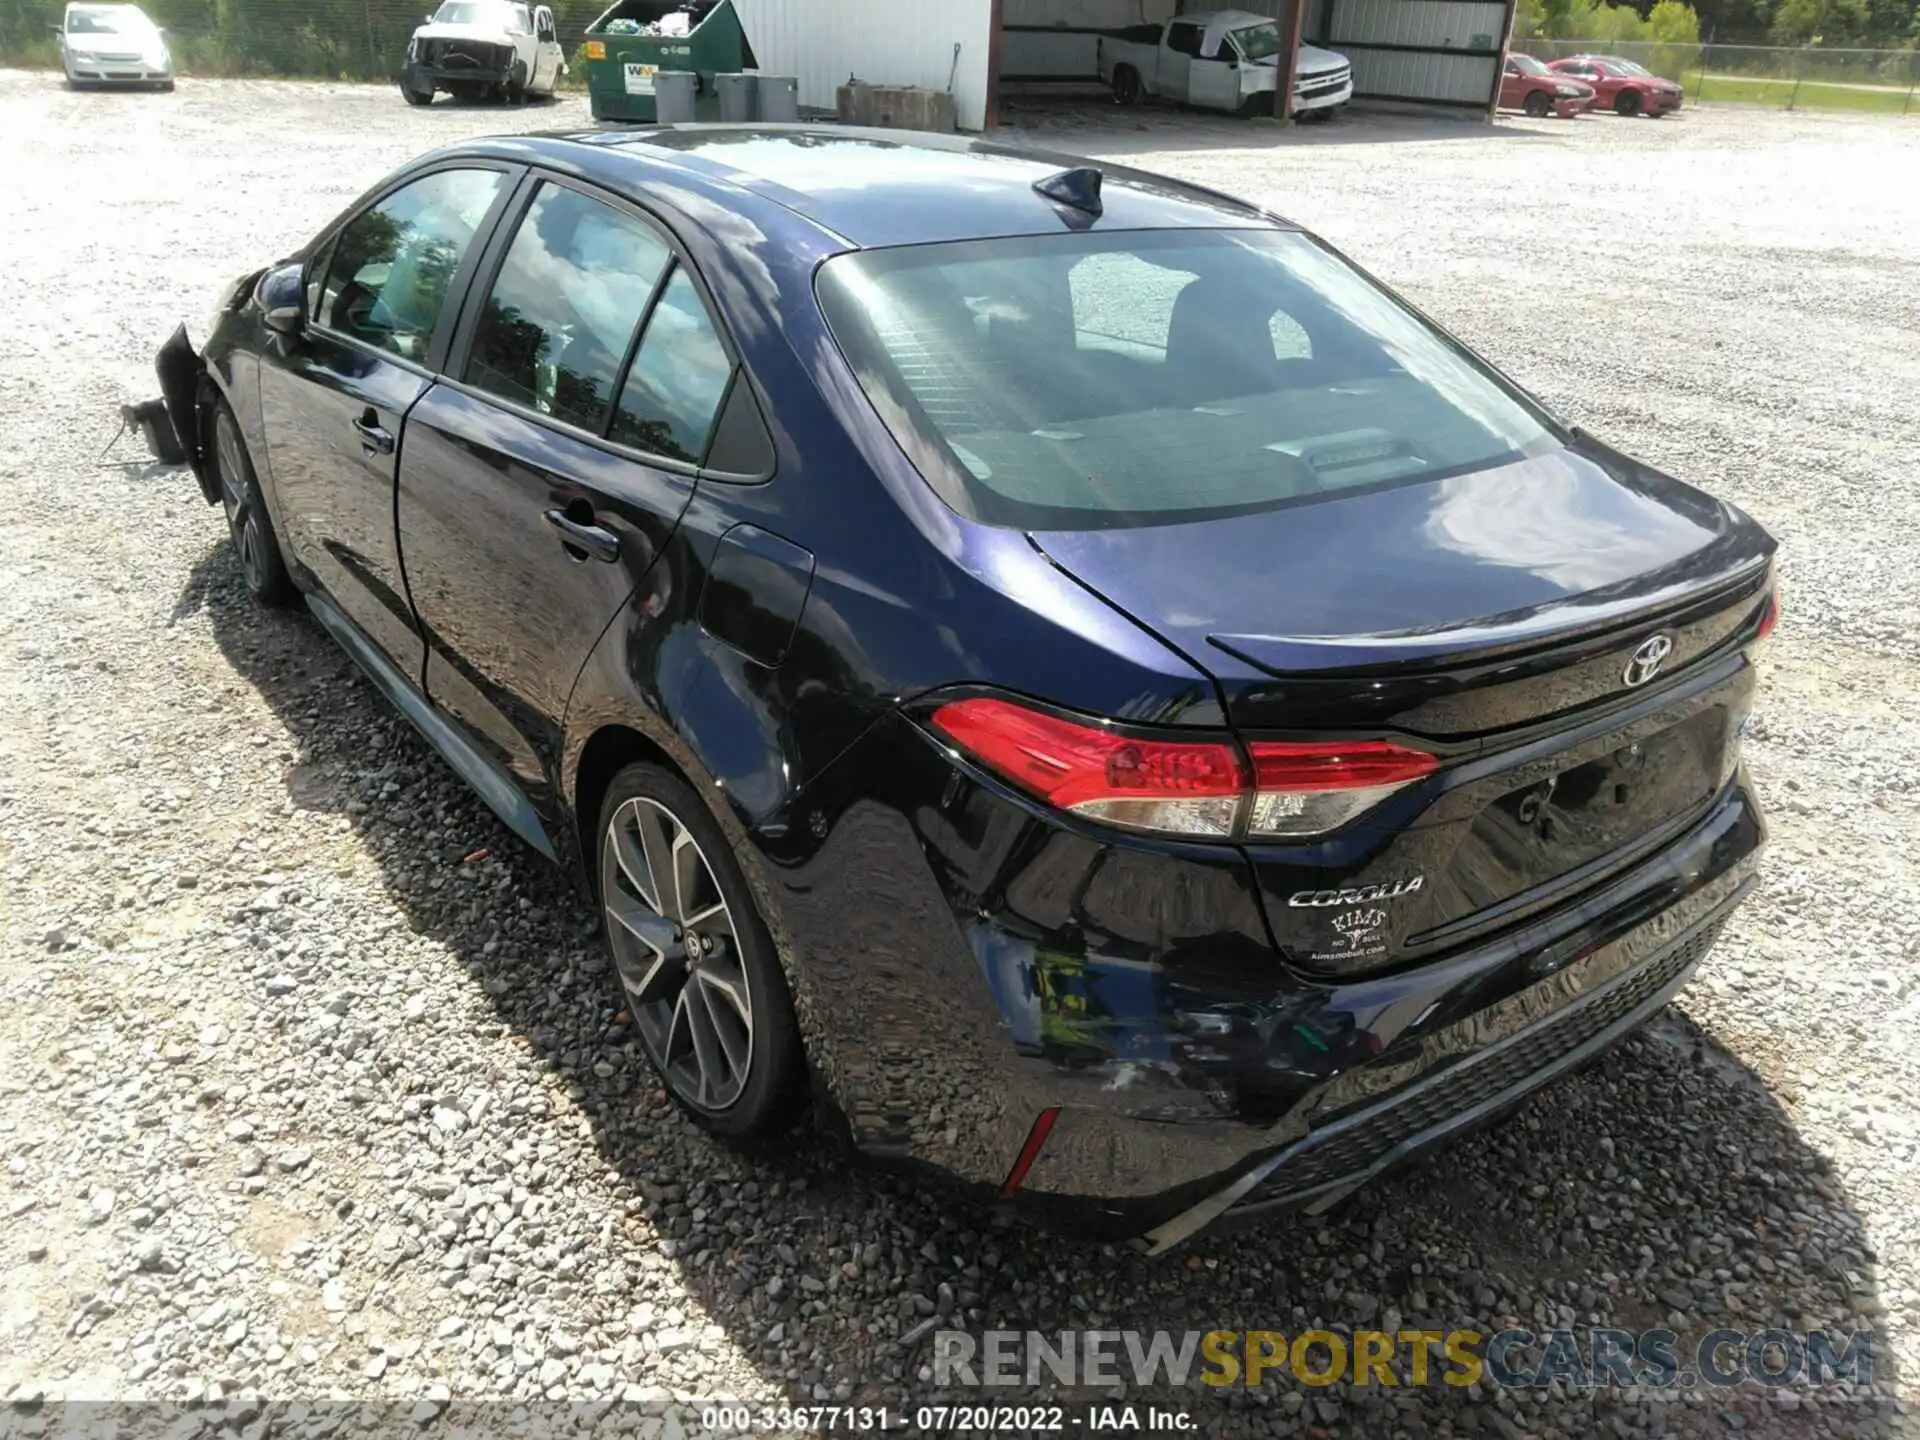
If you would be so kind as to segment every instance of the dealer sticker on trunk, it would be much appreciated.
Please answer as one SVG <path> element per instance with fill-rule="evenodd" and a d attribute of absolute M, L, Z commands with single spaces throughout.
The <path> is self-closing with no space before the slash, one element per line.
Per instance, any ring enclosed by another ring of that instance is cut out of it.
<path fill-rule="evenodd" d="M 653 64 L 627 63 L 624 67 L 624 85 L 626 93 L 630 95 L 653 95 L 655 91 L 655 77 L 659 67 Z"/>

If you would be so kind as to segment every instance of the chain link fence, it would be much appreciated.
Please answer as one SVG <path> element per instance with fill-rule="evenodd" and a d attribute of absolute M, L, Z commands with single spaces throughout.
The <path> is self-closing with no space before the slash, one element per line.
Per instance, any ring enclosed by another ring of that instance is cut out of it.
<path fill-rule="evenodd" d="M 1727 102 L 1786 108 L 1847 110 L 1920 116 L 1920 49 L 1887 50 L 1581 40 L 1515 39 L 1511 48 L 1547 61 L 1575 55 L 1604 55 L 1634 61 L 1648 70 L 1683 86 L 1689 102 Z"/>

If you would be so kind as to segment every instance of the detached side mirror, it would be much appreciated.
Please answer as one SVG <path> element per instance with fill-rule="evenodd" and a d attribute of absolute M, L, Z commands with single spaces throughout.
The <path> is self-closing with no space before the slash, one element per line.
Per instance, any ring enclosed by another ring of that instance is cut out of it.
<path fill-rule="evenodd" d="M 57 24 L 50 24 L 48 28 L 51 32 L 57 36 L 62 36 L 64 33 L 63 25 Z"/>
<path fill-rule="evenodd" d="M 285 305 L 265 310 L 263 319 L 266 326 L 277 333 L 287 336 L 297 336 L 304 327 L 304 317 L 300 305 Z"/>

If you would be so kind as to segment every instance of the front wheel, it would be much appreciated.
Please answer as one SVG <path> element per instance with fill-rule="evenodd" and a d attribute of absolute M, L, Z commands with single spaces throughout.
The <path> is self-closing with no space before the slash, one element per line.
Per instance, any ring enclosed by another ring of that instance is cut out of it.
<path fill-rule="evenodd" d="M 1143 94 L 1143 87 L 1140 75 L 1132 66 L 1122 65 L 1116 69 L 1111 84 L 1116 102 L 1121 106 L 1132 107 L 1139 103 Z"/>
<path fill-rule="evenodd" d="M 1628 90 L 1620 93 L 1616 98 L 1614 108 L 1617 114 L 1623 117 L 1631 117 L 1640 113 L 1642 106 L 1641 96 L 1636 91 Z"/>
<path fill-rule="evenodd" d="M 404 100 L 411 106 L 420 107 L 430 106 L 433 102 L 435 94 L 434 88 L 430 83 L 422 87 L 403 76 L 399 82 L 399 88 Z"/>
<path fill-rule="evenodd" d="M 211 463 L 215 466 L 225 515 L 243 578 L 251 595 L 263 605 L 280 608 L 296 601 L 298 593 L 286 569 L 269 514 L 234 415 L 224 400 L 215 401 Z"/>
<path fill-rule="evenodd" d="M 1526 97 L 1523 108 L 1527 115 L 1536 119 L 1546 117 L 1551 109 L 1551 100 L 1545 92 L 1536 90 L 1529 93 Z"/>
<path fill-rule="evenodd" d="M 617 774 L 601 808 L 597 870 L 603 922 L 633 1028 L 674 1101 L 697 1122 L 723 1138 L 745 1141 L 773 1134 L 792 1119 L 805 1092 L 801 1040 L 785 978 L 742 871 L 719 825 L 684 780 L 657 765 L 637 763 Z"/>

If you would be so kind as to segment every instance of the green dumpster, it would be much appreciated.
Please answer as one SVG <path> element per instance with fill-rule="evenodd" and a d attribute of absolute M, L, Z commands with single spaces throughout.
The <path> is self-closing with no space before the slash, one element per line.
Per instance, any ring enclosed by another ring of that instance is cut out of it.
<path fill-rule="evenodd" d="M 592 114 L 595 119 L 647 123 L 658 119 L 653 77 L 661 71 L 688 71 L 698 76 L 696 111 L 699 119 L 718 118 L 715 76 L 755 67 L 752 53 L 731 0 L 618 0 L 587 28 L 583 50 Z M 686 33 L 646 33 L 655 28 Z"/>

